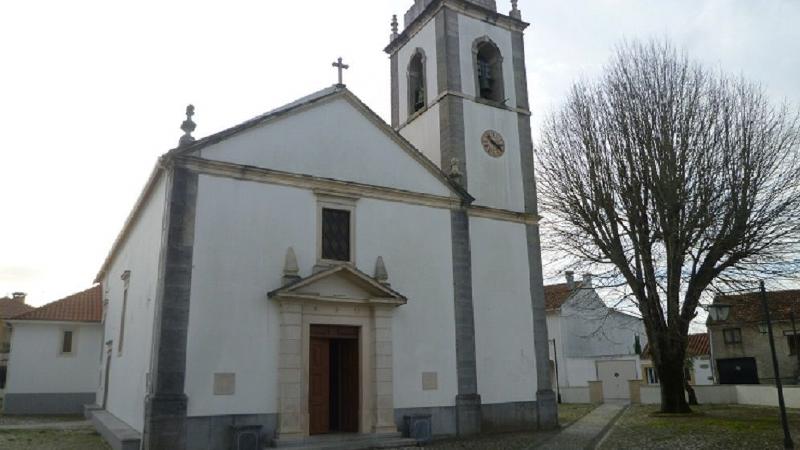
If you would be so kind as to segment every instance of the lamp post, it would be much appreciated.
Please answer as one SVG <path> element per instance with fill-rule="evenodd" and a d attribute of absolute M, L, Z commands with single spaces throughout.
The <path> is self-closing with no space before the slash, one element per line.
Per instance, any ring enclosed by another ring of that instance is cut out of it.
<path fill-rule="evenodd" d="M 772 326 L 764 282 L 760 280 L 760 289 L 762 306 L 764 311 L 767 333 L 768 333 L 775 379 L 778 396 L 780 412 L 784 435 L 784 449 L 794 449 L 793 442 L 789 431 L 783 392 L 782 385 L 779 373 L 779 366 L 775 346 Z"/>
<path fill-rule="evenodd" d="M 557 352 L 556 341 L 554 338 L 549 341 L 553 343 L 554 359 L 554 364 L 555 374 L 557 389 L 557 403 L 560 404 L 562 403 L 562 400 L 560 392 L 560 385 L 558 373 L 558 365 Z"/>

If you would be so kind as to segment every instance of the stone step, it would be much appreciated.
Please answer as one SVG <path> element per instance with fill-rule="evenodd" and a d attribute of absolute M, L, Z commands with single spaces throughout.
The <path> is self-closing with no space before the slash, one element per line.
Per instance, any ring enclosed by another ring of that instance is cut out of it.
<path fill-rule="evenodd" d="M 288 450 L 347 450 L 386 449 L 402 447 L 417 447 L 417 440 L 410 438 L 403 438 L 400 433 L 387 433 L 383 434 L 334 434 L 314 436 L 305 438 L 276 439 L 272 442 L 272 446 L 278 448 L 284 448 Z"/>

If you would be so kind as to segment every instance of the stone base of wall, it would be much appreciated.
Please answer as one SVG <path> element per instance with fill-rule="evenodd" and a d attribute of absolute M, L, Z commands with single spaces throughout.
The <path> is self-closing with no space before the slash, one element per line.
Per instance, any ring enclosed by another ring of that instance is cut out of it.
<path fill-rule="evenodd" d="M 186 422 L 187 437 L 186 442 L 187 449 L 198 450 L 223 450 L 232 448 L 233 438 L 232 427 L 237 426 L 258 425 L 262 426 L 262 443 L 268 443 L 275 438 L 278 425 L 278 414 L 254 414 L 252 415 L 228 415 L 197 417 L 187 417 Z"/>
<path fill-rule="evenodd" d="M 454 406 L 447 407 L 434 407 L 412 408 L 399 408 L 394 410 L 395 423 L 399 431 L 406 435 L 404 420 L 404 416 L 409 416 L 417 414 L 427 414 L 431 415 L 432 434 L 441 436 L 444 435 L 456 435 L 456 411 Z"/>
<path fill-rule="evenodd" d="M 233 426 L 252 425 L 261 425 L 263 442 L 268 443 L 275 438 L 278 425 L 278 414 L 256 414 L 254 415 L 224 415 L 187 418 L 187 448 L 194 450 L 222 450 L 231 448 Z M 537 403 L 533 401 L 481 405 L 482 432 L 535 430 L 537 426 Z M 403 431 L 403 416 L 418 414 L 430 414 L 432 423 L 432 434 L 439 436 L 456 435 L 456 410 L 455 406 L 440 407 L 402 408 L 394 409 L 394 417 L 398 430 Z"/>
<path fill-rule="evenodd" d="M 532 400 L 527 402 L 514 402 L 494 404 L 480 404 L 481 421 L 481 432 L 486 432 L 534 430 L 537 428 L 537 403 Z M 457 435 L 456 410 L 455 406 L 443 407 L 403 408 L 395 409 L 394 417 L 398 430 L 405 433 L 403 416 L 419 414 L 431 414 L 432 428 L 432 434 L 436 436 Z"/>
<path fill-rule="evenodd" d="M 114 450 L 139 450 L 141 443 L 141 434 L 110 413 L 94 405 L 86 408 L 85 415 L 92 423 L 97 431 L 110 446 Z"/>
<path fill-rule="evenodd" d="M 84 405 L 94 403 L 96 399 L 96 394 L 93 392 L 89 393 L 49 393 L 45 394 L 37 393 L 6 393 L 4 398 L 3 407 L 3 413 L 9 415 L 59 415 L 82 414 L 84 409 Z"/>
<path fill-rule="evenodd" d="M 481 432 L 497 432 L 531 430 L 537 429 L 537 402 L 533 401 L 526 402 L 515 402 L 496 404 L 481 404 L 482 426 Z"/>

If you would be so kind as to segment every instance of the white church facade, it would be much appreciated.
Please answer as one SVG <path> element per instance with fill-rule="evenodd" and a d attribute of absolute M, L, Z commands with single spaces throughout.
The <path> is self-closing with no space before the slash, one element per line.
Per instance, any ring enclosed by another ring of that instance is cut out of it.
<path fill-rule="evenodd" d="M 105 436 L 111 420 L 130 429 L 145 449 L 229 449 L 233 430 L 256 425 L 265 438 L 285 442 L 337 431 L 380 435 L 399 431 L 406 415 L 430 414 L 433 433 L 466 435 L 491 430 L 551 428 L 557 424 L 555 396 L 551 388 L 523 36 L 526 27 L 515 4 L 509 15 L 498 13 L 494 0 L 418 0 L 406 15 L 403 32 L 395 28 L 386 51 L 391 57 L 392 124 L 387 124 L 341 83 L 231 128 L 199 140 L 190 137 L 195 127 L 190 107 L 179 147 L 162 156 L 98 275 L 105 301 L 104 346 L 95 417 Z"/>

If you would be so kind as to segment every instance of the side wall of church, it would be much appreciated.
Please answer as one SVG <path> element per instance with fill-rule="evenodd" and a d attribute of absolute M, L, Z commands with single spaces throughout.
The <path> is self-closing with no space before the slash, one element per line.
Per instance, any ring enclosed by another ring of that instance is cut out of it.
<path fill-rule="evenodd" d="M 275 415 L 278 411 L 278 345 L 280 337 L 280 312 L 276 302 L 267 298 L 267 293 L 280 287 L 286 251 L 291 245 L 297 256 L 302 277 L 310 275 L 317 260 L 317 216 L 318 198 L 312 190 L 202 175 L 199 179 L 187 354 L 186 389 L 189 417 L 229 415 Z M 408 303 L 394 310 L 393 326 L 394 408 L 452 406 L 457 391 L 450 226 L 450 210 L 363 198 L 355 203 L 355 263 L 360 270 L 372 275 L 378 255 L 384 258 L 393 289 L 408 297 Z M 235 374 L 235 386 L 233 395 L 213 395 L 215 373 Z M 433 390 L 422 390 L 422 372 L 438 373 L 438 386 Z"/>
<path fill-rule="evenodd" d="M 140 432 L 144 429 L 144 399 L 148 389 L 148 378 L 152 349 L 153 324 L 165 204 L 166 179 L 162 176 L 125 241 L 120 247 L 116 256 L 108 268 L 102 282 L 105 300 L 108 300 L 105 317 L 103 342 L 112 341 L 107 411 Z M 119 351 L 120 327 L 123 311 L 123 299 L 125 284 L 121 277 L 125 271 L 130 271 L 124 330 L 123 349 Z M 101 368 L 101 380 L 104 376 L 106 347 L 104 343 L 103 359 L 97 362 Z M 101 383 L 96 402 L 102 406 L 103 396 L 103 387 Z"/>
<path fill-rule="evenodd" d="M 472 279 L 475 316 L 478 390 L 484 404 L 534 401 L 536 390 L 536 371 L 532 311 L 527 249 L 525 245 L 519 245 L 526 241 L 526 225 L 481 218 L 471 218 L 470 223 L 470 233 L 472 253 Z"/>

